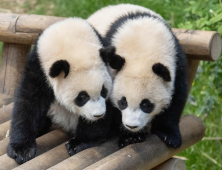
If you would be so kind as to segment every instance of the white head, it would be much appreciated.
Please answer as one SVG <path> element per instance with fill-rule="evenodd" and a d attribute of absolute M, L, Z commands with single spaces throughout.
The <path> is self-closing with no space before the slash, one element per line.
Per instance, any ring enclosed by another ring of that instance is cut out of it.
<path fill-rule="evenodd" d="M 38 40 L 37 49 L 43 70 L 44 70 L 47 80 L 52 88 L 53 89 L 56 100 L 69 111 L 74 114 L 78 114 L 92 121 L 99 119 L 105 114 L 106 110 L 105 100 L 109 96 L 112 82 L 105 65 L 100 56 L 99 51 L 102 47 L 98 37 L 93 29 L 85 20 L 78 18 L 70 18 L 54 24 L 45 30 Z"/>
<path fill-rule="evenodd" d="M 113 90 L 111 95 L 111 99 L 115 106 L 121 110 L 122 114 L 122 121 L 124 126 L 131 131 L 138 131 L 144 128 L 155 116 L 163 111 L 170 103 L 174 88 L 176 53 L 173 35 L 165 25 L 159 20 L 147 17 L 142 17 L 135 20 L 127 20 L 118 30 L 112 40 L 112 46 L 99 50 L 105 61 L 109 63 L 110 67 L 117 69 L 118 71 L 113 84 Z"/>

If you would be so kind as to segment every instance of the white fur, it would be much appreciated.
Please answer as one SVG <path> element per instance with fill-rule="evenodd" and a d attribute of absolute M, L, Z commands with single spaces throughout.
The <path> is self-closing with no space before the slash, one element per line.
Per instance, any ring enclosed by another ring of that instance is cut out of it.
<path fill-rule="evenodd" d="M 52 122 L 56 123 L 57 124 L 62 127 L 62 128 L 68 132 L 70 132 L 74 133 L 77 125 L 79 116 L 78 114 L 74 114 L 66 109 L 55 101 L 51 106 L 49 113 L 48 111 L 48 116 L 52 118 Z"/>
<path fill-rule="evenodd" d="M 136 109 L 135 111 L 129 108 L 126 108 L 126 109 L 122 111 L 122 121 L 124 126 L 128 129 L 132 131 L 137 131 L 141 129 L 145 126 L 146 126 L 147 122 L 150 122 L 152 120 L 152 116 L 149 114 L 147 114 L 141 111 L 141 109 Z M 137 128 L 133 129 L 132 129 L 128 127 L 127 128 L 127 124 L 129 126 L 138 126 Z"/>
<path fill-rule="evenodd" d="M 158 14 L 157 14 L 154 12 L 153 11 L 141 6 L 130 4 L 121 4 L 117 5 L 111 5 L 103 8 L 97 11 L 90 16 L 87 20 L 102 36 L 105 36 L 106 33 L 109 29 L 111 24 L 117 20 L 120 17 L 130 12 L 133 13 L 135 13 L 139 11 L 142 12 L 147 12 L 151 14 L 152 15 L 158 16 L 159 18 L 163 18 Z"/>
<path fill-rule="evenodd" d="M 118 107 L 117 101 L 125 96 L 129 107 L 122 111 L 123 117 L 123 124 L 128 124 L 131 126 L 140 126 L 133 131 L 143 128 L 156 114 L 157 114 L 167 107 L 171 100 L 174 89 L 176 58 L 175 54 L 176 54 L 174 41 L 172 35 L 164 24 L 163 18 L 159 15 L 148 9 L 134 5 L 126 4 L 120 4 L 122 5 L 109 6 L 102 9 L 93 14 L 88 20 L 98 31 L 100 34 L 105 35 L 111 24 L 118 18 L 128 13 L 133 13 L 137 11 L 144 12 L 148 12 L 152 15 L 157 16 L 159 20 L 149 17 L 142 17 L 135 19 L 126 21 L 117 31 L 117 32 L 113 38 L 111 44 L 116 47 L 116 53 L 125 59 L 126 62 L 120 72 L 115 76 L 111 98 L 112 102 Z M 171 81 L 167 82 L 153 72 L 152 67 L 155 63 L 160 63 L 167 67 L 170 73 Z M 155 104 L 154 110 L 150 114 L 144 113 L 140 108 L 140 104 L 143 99 L 148 99 Z"/>
<path fill-rule="evenodd" d="M 105 100 L 104 98 L 100 96 L 98 100 L 91 100 L 86 103 L 84 107 L 80 107 L 79 110 L 79 111 L 83 117 L 84 117 L 88 120 L 92 120 L 93 121 L 97 120 L 102 117 L 102 116 L 98 118 L 99 117 L 93 117 L 96 116 L 104 115 L 106 110 Z"/>
<path fill-rule="evenodd" d="M 75 118 L 81 115 L 92 120 L 97 120 L 89 114 L 99 114 L 105 110 L 105 100 L 100 100 L 100 94 L 103 86 L 103 84 L 108 91 L 108 97 L 111 91 L 112 81 L 107 69 L 100 56 L 99 51 L 102 46 L 100 41 L 93 29 L 85 20 L 78 18 L 69 18 L 54 24 L 47 28 L 40 37 L 38 43 L 38 52 L 42 68 L 49 84 L 53 89 L 56 100 L 63 109 L 63 116 L 55 111 L 51 112 L 50 115 L 54 115 L 54 121 L 65 127 L 65 129 L 70 129 L 77 125 L 70 125 L 71 120 L 75 124 Z M 49 75 L 49 71 L 51 67 L 56 60 L 66 60 L 70 66 L 70 70 L 67 77 L 64 79 L 64 71 L 58 76 L 52 79 Z M 86 91 L 90 97 L 90 99 L 83 107 L 79 107 L 75 104 L 74 100 L 81 91 Z M 73 114 L 70 117 L 68 113 Z M 97 111 L 101 109 L 101 112 Z M 86 113 L 88 111 L 91 113 Z"/>

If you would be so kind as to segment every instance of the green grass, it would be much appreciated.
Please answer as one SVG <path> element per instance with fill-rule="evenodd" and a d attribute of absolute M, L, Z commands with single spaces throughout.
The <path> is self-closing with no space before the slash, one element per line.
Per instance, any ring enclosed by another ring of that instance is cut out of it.
<path fill-rule="evenodd" d="M 182 28 L 204 30 L 215 30 L 222 34 L 222 6 L 219 0 L 198 0 L 194 1 L 190 0 L 133 0 L 55 0 L 37 0 L 34 4 L 27 0 L 23 7 L 27 13 L 34 14 L 52 15 L 56 16 L 67 17 L 80 16 L 78 17 L 86 18 L 95 11 L 100 8 L 107 5 L 123 3 L 128 3 L 137 4 L 151 9 L 161 14 L 170 25 L 170 26 Z M 187 103 L 183 114 L 194 114 L 202 118 L 207 128 L 206 131 L 206 137 L 218 137 L 222 136 L 222 79 L 222 58 L 217 62 L 201 62 Z M 187 158 L 186 164 L 188 169 L 197 170 L 214 170 L 222 169 L 222 141 L 218 140 L 204 140 L 187 149 L 178 155 Z"/>

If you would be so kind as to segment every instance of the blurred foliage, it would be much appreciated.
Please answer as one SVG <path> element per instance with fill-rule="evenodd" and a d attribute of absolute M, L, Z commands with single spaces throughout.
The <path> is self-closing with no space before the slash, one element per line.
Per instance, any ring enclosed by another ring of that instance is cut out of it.
<path fill-rule="evenodd" d="M 105 6 L 123 3 L 137 4 L 149 8 L 162 15 L 170 26 L 180 28 L 189 29 L 218 31 L 222 36 L 222 5 L 221 0 L 154 0 L 85 0 L 29 0 L 24 3 L 23 8 L 26 13 L 34 14 L 51 15 L 63 17 L 69 17 L 78 16 L 84 18 L 86 18 L 97 10 Z M 222 78 L 222 56 L 217 62 L 211 62 L 201 61 L 186 105 L 184 112 L 184 114 L 194 114 L 201 117 L 204 121 L 207 127 L 206 132 L 206 137 L 215 137 L 222 136 Z M 189 159 L 186 161 L 187 169 L 197 170 L 202 169 L 208 170 L 209 169 L 214 170 L 222 169 L 222 159 L 221 155 L 222 151 L 222 142 L 219 140 L 202 140 L 202 141 L 179 154 L 179 155 Z M 0 51 L 1 49 L 1 42 L 0 44 Z"/>

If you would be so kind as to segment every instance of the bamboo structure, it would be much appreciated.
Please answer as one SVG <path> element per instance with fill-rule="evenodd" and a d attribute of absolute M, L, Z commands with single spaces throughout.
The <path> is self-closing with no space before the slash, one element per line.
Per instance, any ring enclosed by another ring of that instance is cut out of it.
<path fill-rule="evenodd" d="M 176 169 L 186 170 L 185 165 L 182 160 L 175 158 L 170 158 L 174 155 L 201 140 L 204 135 L 205 127 L 200 118 L 191 115 L 182 117 L 180 124 L 180 129 L 182 137 L 182 146 L 176 150 L 168 147 L 155 135 L 151 134 L 145 142 L 131 145 L 119 150 L 117 144 L 117 137 L 96 147 L 85 150 L 71 157 L 69 157 L 64 144 L 69 138 L 67 134 L 58 129 L 53 129 L 48 133 L 37 138 L 37 150 L 36 157 L 22 165 L 18 165 L 15 161 L 6 155 L 6 148 L 9 142 L 8 133 L 10 129 L 10 119 L 13 107 L 13 96 L 23 71 L 27 55 L 32 46 L 37 40 L 40 34 L 49 26 L 54 23 L 66 19 L 61 17 L 34 15 L 8 14 L 0 13 L 0 40 L 3 44 L 2 57 L 0 69 L 0 170 L 19 169 L 39 170 L 46 169 L 54 170 L 65 169 L 119 169 L 141 169 L 146 170 L 150 169 L 157 170 L 178 170 Z M 185 30 L 172 28 L 173 33 L 176 35 L 186 54 L 188 63 L 188 84 L 190 91 L 200 60 L 209 61 L 215 61 L 219 58 L 221 51 L 221 40 L 220 36 L 217 32 L 213 31 Z"/>

